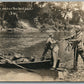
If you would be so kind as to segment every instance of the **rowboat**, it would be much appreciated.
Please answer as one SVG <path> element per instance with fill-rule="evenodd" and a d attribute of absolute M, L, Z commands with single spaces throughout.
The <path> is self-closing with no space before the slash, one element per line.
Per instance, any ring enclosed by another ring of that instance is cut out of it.
<path fill-rule="evenodd" d="M 38 61 L 30 62 L 32 61 L 26 62 L 21 62 L 15 63 L 14 61 L 12 62 L 4 62 L 6 63 L 0 62 L 0 67 L 13 68 L 18 68 L 17 64 L 18 65 L 28 68 L 32 69 L 36 69 L 47 68 L 49 68 L 53 65 L 52 64 L 51 60 L 46 60 L 42 61 Z"/>

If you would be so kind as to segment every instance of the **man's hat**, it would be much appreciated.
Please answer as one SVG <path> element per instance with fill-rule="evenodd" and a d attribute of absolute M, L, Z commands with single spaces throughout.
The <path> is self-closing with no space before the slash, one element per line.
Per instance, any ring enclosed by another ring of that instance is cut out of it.
<path fill-rule="evenodd" d="M 50 32 L 49 37 L 53 37 L 54 36 L 52 32 L 51 34 Z"/>

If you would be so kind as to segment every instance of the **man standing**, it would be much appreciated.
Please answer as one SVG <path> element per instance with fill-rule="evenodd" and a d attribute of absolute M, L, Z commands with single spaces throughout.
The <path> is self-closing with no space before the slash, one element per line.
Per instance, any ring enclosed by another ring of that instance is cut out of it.
<path fill-rule="evenodd" d="M 83 60 L 84 63 L 84 57 L 83 52 L 84 52 L 83 39 L 83 34 L 81 30 L 79 29 L 77 29 L 75 35 L 72 37 L 65 40 L 68 40 L 71 42 L 72 46 L 72 47 L 74 50 L 74 64 L 73 69 L 76 70 L 77 70 L 78 56 L 80 55 Z M 69 40 L 69 39 L 70 39 L 71 40 Z"/>
<path fill-rule="evenodd" d="M 74 69 L 77 70 L 78 56 L 80 55 L 83 60 L 84 63 L 84 55 L 83 55 L 83 52 L 84 52 L 84 46 L 83 46 L 83 33 L 79 30 L 76 31 L 76 40 L 74 41 L 74 45 L 76 45 L 74 48 Z M 76 45 L 77 44 L 77 45 Z"/>
<path fill-rule="evenodd" d="M 51 58 L 52 56 L 53 44 L 57 42 L 52 38 L 54 37 L 53 34 L 50 34 L 48 40 L 47 38 L 46 45 L 44 51 L 42 55 L 41 61 L 43 61 L 47 52 L 49 51 L 47 50 L 51 50 Z"/>

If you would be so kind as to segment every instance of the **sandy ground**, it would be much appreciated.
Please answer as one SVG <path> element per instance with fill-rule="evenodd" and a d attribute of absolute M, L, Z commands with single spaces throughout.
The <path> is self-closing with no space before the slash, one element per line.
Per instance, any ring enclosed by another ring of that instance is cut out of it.
<path fill-rule="evenodd" d="M 40 73 L 36 74 L 38 73 L 32 73 L 24 70 L 18 69 L 10 69 L 0 68 L 0 81 L 55 81 L 55 74 L 52 72 L 51 71 L 51 77 L 50 75 L 49 77 L 50 73 L 45 74 L 47 75 L 41 75 L 43 74 L 41 73 L 45 70 L 40 70 Z M 38 70 L 37 72 L 39 72 Z M 45 72 L 44 71 L 44 73 L 45 73 Z M 52 74 L 53 73 L 53 76 Z M 42 72 L 41 72 L 41 71 L 42 71 Z"/>

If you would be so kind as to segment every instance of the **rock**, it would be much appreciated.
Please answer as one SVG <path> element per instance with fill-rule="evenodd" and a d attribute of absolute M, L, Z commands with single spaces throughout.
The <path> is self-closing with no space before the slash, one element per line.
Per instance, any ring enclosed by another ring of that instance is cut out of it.
<path fill-rule="evenodd" d="M 59 71 L 58 72 L 59 79 L 65 79 L 63 78 L 67 77 L 68 73 L 68 70 L 66 69 L 63 70 L 63 69 Z"/>

